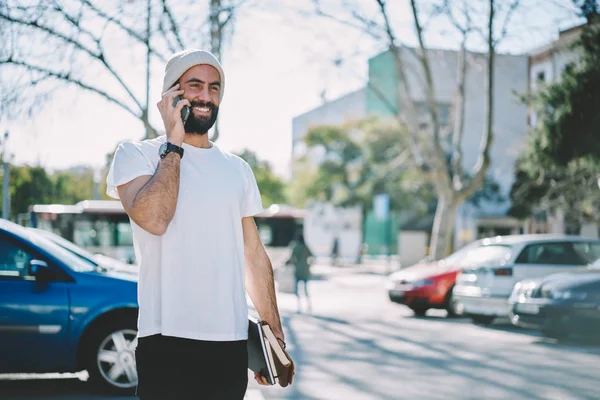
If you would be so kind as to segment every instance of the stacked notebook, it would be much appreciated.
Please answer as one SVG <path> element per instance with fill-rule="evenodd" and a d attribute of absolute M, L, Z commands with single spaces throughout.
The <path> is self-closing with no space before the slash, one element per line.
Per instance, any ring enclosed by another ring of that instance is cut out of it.
<path fill-rule="evenodd" d="M 284 382 L 280 382 L 282 369 L 289 368 L 292 364 L 291 360 L 278 342 L 268 324 L 249 316 L 248 341 L 248 366 L 253 372 L 257 372 L 266 379 L 272 385 L 279 383 L 283 385 Z M 287 381 L 284 386 L 287 386 Z M 291 372 L 293 376 L 293 369 Z"/>

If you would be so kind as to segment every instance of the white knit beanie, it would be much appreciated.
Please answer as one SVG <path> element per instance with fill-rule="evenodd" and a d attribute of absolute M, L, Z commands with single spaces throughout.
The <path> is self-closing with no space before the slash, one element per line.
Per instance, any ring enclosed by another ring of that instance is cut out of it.
<path fill-rule="evenodd" d="M 220 101 L 222 100 L 225 86 L 225 77 L 221 65 L 214 55 L 208 51 L 195 49 L 189 49 L 173 54 L 166 64 L 162 92 L 163 93 L 170 89 L 177 80 L 190 68 L 197 65 L 209 65 L 215 68 L 218 72 L 220 76 L 220 82 L 221 86 L 220 91 Z"/>

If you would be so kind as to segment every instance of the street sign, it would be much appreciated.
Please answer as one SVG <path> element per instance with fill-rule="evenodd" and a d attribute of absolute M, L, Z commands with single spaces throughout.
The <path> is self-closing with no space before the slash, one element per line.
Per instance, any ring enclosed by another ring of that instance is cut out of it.
<path fill-rule="evenodd" d="M 380 221 L 387 219 L 389 215 L 390 203 L 390 198 L 388 194 L 380 194 L 375 196 L 374 195 L 373 204 L 373 211 L 376 219 Z"/>

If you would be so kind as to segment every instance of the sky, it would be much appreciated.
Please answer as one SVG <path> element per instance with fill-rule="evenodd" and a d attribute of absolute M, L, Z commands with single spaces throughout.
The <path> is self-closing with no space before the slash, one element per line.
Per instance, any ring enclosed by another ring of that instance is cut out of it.
<path fill-rule="evenodd" d="M 330 100 L 364 86 L 367 73 L 367 60 L 385 49 L 384 43 L 375 41 L 360 31 L 326 19 L 306 15 L 312 2 L 267 0 L 262 7 L 245 7 L 239 13 L 233 38 L 227 46 L 222 61 L 226 78 L 225 92 L 219 115 L 221 136 L 217 145 L 227 151 L 241 151 L 246 148 L 256 152 L 259 157 L 270 162 L 276 173 L 285 179 L 289 177 L 291 150 L 292 118 L 323 104 L 323 99 Z M 0 119 L 0 132 L 9 131 L 8 151 L 14 155 L 14 163 L 40 165 L 52 170 L 85 164 L 100 168 L 104 165 L 105 158 L 122 140 L 138 140 L 144 136 L 143 125 L 134 117 L 96 95 L 65 87 L 54 93 L 50 101 L 44 102 L 34 109 L 33 117 L 22 117 L 17 120 Z M 500 52 L 523 53 L 557 38 L 558 31 L 576 25 L 579 21 L 563 7 L 555 6 L 563 0 L 543 0 L 544 7 L 538 0 L 524 0 L 525 6 L 515 14 L 508 36 L 500 45 Z M 407 0 L 396 0 L 389 9 L 398 38 L 408 45 L 415 45 L 415 36 Z M 458 44 L 456 32 L 445 22 L 437 18 L 427 25 L 427 45 L 438 48 L 456 48 Z M 142 58 L 132 55 L 124 45 L 116 63 L 131 80 L 141 73 Z M 159 101 L 164 66 L 156 62 L 152 71 L 153 81 L 151 105 Z M 365 16 L 374 11 L 371 0 L 356 0 L 357 5 L 364 6 Z M 327 9 L 339 18 L 345 18 L 347 10 L 335 6 Z M 151 118 L 155 125 L 163 127 L 158 112 L 153 108 Z M 334 66 L 334 59 L 343 59 L 342 65 Z M 99 83 L 113 88 L 114 83 L 108 81 Z M 476 50 L 481 44 L 474 39 L 472 45 Z"/>

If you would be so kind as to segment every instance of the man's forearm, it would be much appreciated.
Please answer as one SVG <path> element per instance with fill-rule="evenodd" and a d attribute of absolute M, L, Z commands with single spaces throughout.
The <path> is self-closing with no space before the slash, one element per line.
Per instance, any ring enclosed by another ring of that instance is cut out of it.
<path fill-rule="evenodd" d="M 178 198 L 180 178 L 180 162 L 181 157 L 175 153 L 169 153 L 166 157 L 161 160 L 155 173 L 151 179 L 143 186 L 135 197 L 130 211 L 130 215 L 137 224 L 148 231 L 155 234 L 161 234 L 165 232 L 174 215 Z"/>
<path fill-rule="evenodd" d="M 268 255 L 261 245 L 261 249 L 257 249 L 247 256 L 247 289 L 250 297 L 261 319 L 267 322 L 273 331 L 276 337 L 283 339 L 284 337 L 279 315 L 274 284 L 273 270 Z"/>

